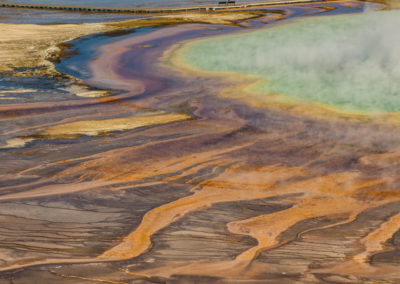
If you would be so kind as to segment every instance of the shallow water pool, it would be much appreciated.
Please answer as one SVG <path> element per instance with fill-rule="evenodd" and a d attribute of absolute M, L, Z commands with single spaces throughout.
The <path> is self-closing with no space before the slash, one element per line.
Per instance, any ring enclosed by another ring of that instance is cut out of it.
<path fill-rule="evenodd" d="M 318 17 L 297 20 L 290 23 L 253 32 L 213 38 L 192 42 L 181 51 L 183 62 L 199 69 L 209 71 L 235 72 L 256 75 L 263 79 L 263 83 L 252 89 L 267 94 L 283 94 L 299 100 L 317 102 L 345 110 L 366 112 L 400 112 L 400 35 L 396 29 L 400 24 L 400 11 L 366 12 L 362 14 Z"/>

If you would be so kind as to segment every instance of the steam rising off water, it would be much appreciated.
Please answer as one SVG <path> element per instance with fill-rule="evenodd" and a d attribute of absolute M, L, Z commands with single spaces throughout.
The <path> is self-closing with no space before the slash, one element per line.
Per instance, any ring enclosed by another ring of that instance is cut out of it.
<path fill-rule="evenodd" d="M 257 87 L 256 91 L 284 94 L 301 100 L 318 102 L 351 111 L 384 112 L 400 112 L 400 34 L 398 30 L 400 26 L 400 11 L 368 12 L 358 15 L 352 15 L 310 18 L 277 27 L 264 29 L 260 31 L 207 39 L 190 43 L 182 52 L 184 62 L 203 70 L 236 72 L 257 75 L 266 79 L 262 85 Z"/>

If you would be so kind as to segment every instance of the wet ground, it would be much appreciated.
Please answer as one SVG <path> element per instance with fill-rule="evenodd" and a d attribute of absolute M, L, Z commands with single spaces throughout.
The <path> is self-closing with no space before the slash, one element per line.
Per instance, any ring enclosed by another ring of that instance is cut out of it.
<path fill-rule="evenodd" d="M 345 2 L 335 4 L 274 7 L 274 12 L 260 11 L 260 17 L 231 26 L 195 24 L 163 26 L 130 30 L 125 33 L 92 35 L 73 41 L 56 67 L 60 72 L 81 78 L 90 86 L 116 91 L 109 97 L 77 97 L 62 88 L 69 78 L 57 77 L 21 78 L 3 77 L 0 85 L 3 90 L 19 87 L 27 92 L 6 93 L 4 97 L 17 97 L 0 106 L 1 139 L 0 230 L 1 283 L 331 283 L 369 283 L 385 281 L 396 283 L 400 277 L 397 263 L 400 195 L 398 191 L 399 151 L 399 124 L 332 115 L 329 119 L 298 114 L 288 109 L 273 108 L 251 101 L 238 85 L 240 80 L 183 72 L 173 61 L 173 51 L 181 44 L 190 40 L 282 24 L 294 17 L 364 11 L 363 3 Z"/>

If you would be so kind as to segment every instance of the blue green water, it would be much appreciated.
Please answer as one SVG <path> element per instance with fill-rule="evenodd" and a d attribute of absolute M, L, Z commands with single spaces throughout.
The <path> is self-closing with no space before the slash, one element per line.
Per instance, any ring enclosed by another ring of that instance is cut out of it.
<path fill-rule="evenodd" d="M 145 27 L 141 28 L 138 28 L 126 30 L 120 33 L 115 35 L 104 33 L 97 34 L 80 37 L 78 39 L 67 42 L 71 47 L 66 50 L 68 53 L 72 53 L 73 55 L 60 58 L 60 62 L 54 62 L 57 70 L 58 71 L 63 74 L 67 74 L 82 79 L 89 79 L 92 75 L 89 66 L 89 62 L 94 60 L 100 54 L 99 50 L 99 46 L 103 46 L 110 43 L 126 39 L 127 38 L 140 35 L 154 31 L 156 27 Z"/>
<path fill-rule="evenodd" d="M 265 80 L 254 89 L 254 91 L 270 94 L 283 94 L 299 100 L 316 102 L 351 111 L 377 112 L 400 112 L 400 34 L 397 29 L 400 25 L 400 11 L 368 12 L 356 15 L 329 16 L 301 19 L 291 23 L 247 33 L 205 39 L 189 43 L 181 52 L 182 61 L 200 70 L 244 73 L 258 76 Z"/>

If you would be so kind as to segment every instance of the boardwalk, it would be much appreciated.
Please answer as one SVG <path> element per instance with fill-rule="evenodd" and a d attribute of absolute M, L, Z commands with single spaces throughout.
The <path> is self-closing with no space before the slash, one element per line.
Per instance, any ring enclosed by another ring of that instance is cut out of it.
<path fill-rule="evenodd" d="M 33 4 L 13 2 L 0 2 L 0 8 L 22 8 L 35 9 L 60 10 L 82 12 L 114 13 L 133 13 L 137 14 L 158 13 L 166 13 L 189 12 L 208 12 L 221 11 L 238 10 L 259 7 L 295 4 L 326 2 L 328 1 L 308 0 L 288 0 L 284 1 L 275 1 L 232 4 L 224 5 L 202 6 L 180 7 L 152 8 L 116 7 L 97 7 L 79 6 L 59 5 L 37 4 Z"/>

